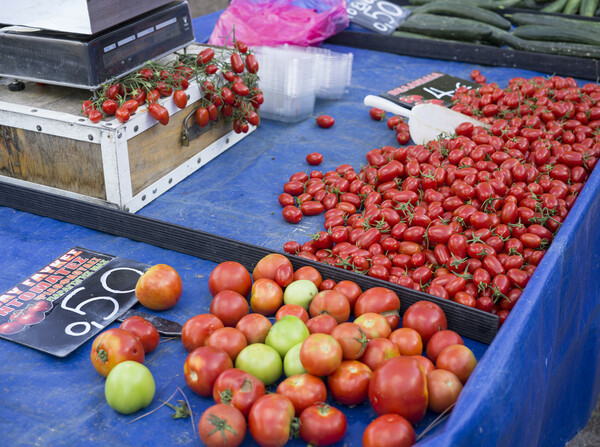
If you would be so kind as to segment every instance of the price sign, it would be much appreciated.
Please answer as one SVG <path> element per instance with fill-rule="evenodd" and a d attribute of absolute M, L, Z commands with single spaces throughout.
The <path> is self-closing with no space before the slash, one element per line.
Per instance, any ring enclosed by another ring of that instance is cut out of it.
<path fill-rule="evenodd" d="M 137 302 L 135 295 L 135 286 L 140 276 L 148 269 L 149 265 L 130 260 L 77 247 L 76 246 L 10 289 L 0 295 L 0 337 L 28 346 L 59 357 L 64 357 L 102 330 Z"/>
<path fill-rule="evenodd" d="M 434 72 L 395 88 L 389 90 L 379 95 L 406 108 L 410 109 L 415 105 L 421 103 L 434 103 L 448 107 L 452 105 L 452 98 L 457 88 L 461 87 L 472 88 L 480 86 L 477 83 L 438 72 Z"/>
<path fill-rule="evenodd" d="M 410 11 L 390 2 L 382 0 L 353 0 L 348 4 L 347 11 L 349 20 L 354 23 L 382 34 L 388 35 L 395 31 L 398 26 L 404 19 L 410 15 Z"/>

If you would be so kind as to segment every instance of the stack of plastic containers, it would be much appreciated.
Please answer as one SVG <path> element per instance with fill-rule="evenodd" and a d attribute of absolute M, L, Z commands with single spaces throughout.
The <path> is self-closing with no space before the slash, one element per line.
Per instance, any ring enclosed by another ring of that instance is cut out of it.
<path fill-rule="evenodd" d="M 316 47 L 305 47 L 285 45 L 277 47 L 255 47 L 255 53 L 260 66 L 259 73 L 260 78 L 259 85 L 264 95 L 264 102 L 260 107 L 261 118 L 287 122 L 297 122 L 312 117 L 316 98 L 339 99 L 350 85 L 353 54 L 337 53 L 329 50 Z"/>

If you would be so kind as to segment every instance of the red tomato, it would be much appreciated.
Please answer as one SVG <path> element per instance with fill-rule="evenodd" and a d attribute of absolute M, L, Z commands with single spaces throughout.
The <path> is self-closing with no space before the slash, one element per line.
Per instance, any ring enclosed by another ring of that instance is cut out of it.
<path fill-rule="evenodd" d="M 183 109 L 187 106 L 188 98 L 188 97 L 185 91 L 181 90 L 176 90 L 173 94 L 173 100 L 175 104 L 179 109 Z"/>
<path fill-rule="evenodd" d="M 197 124 L 201 127 L 205 127 L 208 123 L 210 119 L 209 113 L 207 108 L 205 107 L 199 107 L 195 112 L 195 119 Z"/>
<path fill-rule="evenodd" d="M 450 330 L 443 330 L 438 332 L 437 332 L 432 336 L 427 344 L 426 349 L 426 353 L 428 358 L 434 363 L 435 363 L 438 356 L 442 349 L 449 345 L 456 344 L 460 344 L 464 345 L 464 341 L 460 335 L 454 331 Z"/>
<path fill-rule="evenodd" d="M 127 360 L 132 360 L 142 364 L 145 358 L 143 346 L 138 337 L 131 332 L 121 329 L 113 328 L 101 332 L 94 340 L 90 355 L 92 363 L 97 372 L 106 377 L 115 365 Z"/>
<path fill-rule="evenodd" d="M 336 443 L 342 440 L 346 432 L 347 425 L 347 421 L 343 412 L 336 408 L 323 403 L 317 405 L 313 405 L 305 409 L 300 416 L 300 437 L 310 445 L 325 446 Z"/>
<path fill-rule="evenodd" d="M 399 356 L 388 359 L 374 372 L 369 387 L 369 399 L 375 411 L 379 415 L 390 413 L 395 413 L 404 417 L 415 425 L 424 418 L 427 409 L 428 397 L 426 378 L 425 374 L 417 361 L 410 357 L 403 357 Z"/>
<path fill-rule="evenodd" d="M 252 276 L 255 281 L 262 278 L 267 278 L 273 280 L 275 280 L 277 270 L 282 264 L 286 264 L 291 266 L 291 262 L 286 256 L 276 253 L 272 253 L 260 259 L 256 265 L 252 273 Z"/>
<path fill-rule="evenodd" d="M 454 373 L 441 369 L 436 369 L 427 373 L 427 385 L 429 396 L 428 409 L 436 413 L 442 413 L 456 403 L 463 387 L 462 383 Z"/>
<path fill-rule="evenodd" d="M 199 53 L 197 59 L 199 64 L 206 64 L 212 60 L 214 56 L 214 50 L 211 48 L 206 48 Z"/>
<path fill-rule="evenodd" d="M 368 339 L 372 339 L 380 337 L 383 338 L 388 338 L 392 331 L 386 318 L 382 315 L 378 313 L 367 312 L 356 318 L 355 317 L 354 323 L 360 326 Z"/>
<path fill-rule="evenodd" d="M 373 107 L 369 109 L 369 114 L 372 119 L 377 121 L 381 121 L 385 118 L 386 114 L 384 110 L 377 108 Z"/>
<path fill-rule="evenodd" d="M 234 363 L 237 356 L 242 349 L 247 346 L 247 341 L 244 334 L 238 329 L 231 327 L 224 327 L 219 329 L 218 329 L 211 334 L 206 341 L 206 346 L 211 346 L 219 348 L 225 351 L 229 355 Z"/>
<path fill-rule="evenodd" d="M 282 217 L 289 223 L 296 224 L 300 222 L 303 218 L 303 214 L 301 210 L 297 207 L 292 205 L 288 205 L 283 208 L 282 213 Z"/>
<path fill-rule="evenodd" d="M 329 128 L 333 126 L 335 122 L 334 118 L 328 115 L 321 115 L 316 118 L 316 122 L 319 127 L 324 128 Z"/>
<path fill-rule="evenodd" d="M 358 324 L 351 322 L 345 322 L 335 327 L 331 333 L 331 334 L 338 342 L 342 348 L 342 357 L 346 360 L 356 360 L 362 356 L 369 340 L 365 333 Z"/>
<path fill-rule="evenodd" d="M 418 361 L 426 375 L 431 371 L 435 370 L 435 365 L 428 358 L 421 355 L 417 355 L 415 356 L 411 356 L 411 358 L 413 358 Z"/>
<path fill-rule="evenodd" d="M 232 405 L 242 412 L 243 416 L 247 418 L 251 407 L 256 400 L 265 394 L 265 386 L 263 382 L 248 372 L 235 368 L 231 368 L 220 373 L 213 386 L 212 396 L 216 403 L 223 403 Z"/>
<path fill-rule="evenodd" d="M 283 395 L 276 393 L 271 393 L 261 397 L 255 402 L 250 411 L 248 418 L 248 427 L 253 438 L 259 445 L 264 446 L 282 447 L 287 443 L 290 437 L 290 427 L 292 424 L 295 412 L 294 407 L 290 399 Z"/>
<path fill-rule="evenodd" d="M 189 354 L 184 363 L 184 374 L 187 385 L 197 394 L 203 396 L 212 396 L 212 392 L 213 386 L 218 376 L 224 371 L 233 367 L 233 363 L 229 355 L 222 349 L 211 346 L 202 346 L 195 349 Z"/>
<path fill-rule="evenodd" d="M 130 118 L 130 113 L 128 109 L 124 107 L 120 107 L 116 109 L 115 115 L 119 122 L 123 123 L 127 122 Z"/>
<path fill-rule="evenodd" d="M 434 303 L 422 300 L 415 303 L 408 308 L 404 314 L 402 323 L 403 327 L 408 327 L 416 330 L 421 336 L 423 343 L 426 344 L 434 333 L 443 330 L 447 329 L 447 322 L 446 317 L 441 307 Z"/>
<path fill-rule="evenodd" d="M 130 114 L 134 114 L 137 110 L 139 106 L 139 102 L 138 101 L 134 99 L 130 99 L 130 100 L 124 102 L 122 106 L 123 107 L 127 109 L 128 109 Z"/>
<path fill-rule="evenodd" d="M 321 314 L 309 319 L 306 323 L 307 328 L 308 328 L 310 333 L 320 333 L 331 334 L 333 330 L 337 327 L 338 323 L 333 317 L 327 314 Z"/>
<path fill-rule="evenodd" d="M 322 282 L 322 277 L 319 271 L 315 268 L 311 266 L 304 266 L 297 269 L 294 273 L 294 278 L 293 276 L 294 281 L 301 280 L 301 279 L 308 280 L 314 283 L 318 289 Z"/>
<path fill-rule="evenodd" d="M 242 413 L 233 406 L 218 403 L 204 410 L 198 425 L 198 431 L 200 438 L 205 446 L 210 447 L 223 447 L 221 446 L 236 447 L 241 445 L 245 437 L 247 426 L 246 421 Z"/>
<path fill-rule="evenodd" d="M 446 347 L 440 352 L 437 358 L 436 365 L 437 369 L 443 369 L 451 372 L 455 374 L 463 384 L 465 384 L 477 365 L 477 361 L 472 351 L 466 346 L 459 344 L 455 344 Z"/>
<path fill-rule="evenodd" d="M 223 290 L 231 290 L 237 292 L 246 298 L 250 292 L 252 284 L 252 279 L 247 269 L 239 263 L 234 261 L 225 261 L 216 266 L 210 274 L 208 283 L 209 291 L 213 297 L 219 292 Z"/>
<path fill-rule="evenodd" d="M 379 416 L 368 425 L 363 433 L 362 442 L 364 447 L 387 447 L 391 446 L 400 447 L 410 447 L 415 443 L 416 437 L 414 429 L 410 422 L 400 415 L 391 413 Z"/>
<path fill-rule="evenodd" d="M 335 290 L 340 292 L 345 295 L 349 303 L 352 311 L 358 298 L 362 293 L 360 286 L 356 282 L 348 280 L 342 280 L 337 283 L 333 288 Z"/>
<path fill-rule="evenodd" d="M 339 324 L 346 322 L 351 314 L 350 306 L 346 297 L 341 293 L 334 290 L 325 290 L 316 294 L 310 302 L 309 311 L 310 316 L 314 318 L 318 315 L 323 314 L 327 314 L 333 317 L 337 322 Z"/>
<path fill-rule="evenodd" d="M 390 326 L 391 330 L 395 330 L 398 326 L 399 322 L 399 312 L 401 305 L 400 300 L 395 292 L 390 289 L 383 287 L 374 287 L 367 290 L 360 295 L 355 303 L 354 314 L 358 317 L 363 314 L 369 312 L 384 314 Z"/>
<path fill-rule="evenodd" d="M 267 335 L 272 324 L 266 316 L 256 313 L 250 313 L 240 319 L 236 326 L 236 328 L 243 332 L 246 337 L 248 344 L 259 343 L 264 343 Z"/>
<path fill-rule="evenodd" d="M 333 336 L 326 334 L 315 333 L 306 338 L 302 344 L 300 351 L 300 360 L 307 372 L 316 376 L 326 376 L 334 371 L 338 368 L 342 361 L 342 349 L 340 345 Z"/>
<path fill-rule="evenodd" d="M 102 109 L 105 114 L 110 115 L 110 116 L 115 115 L 116 111 L 119 107 L 117 102 L 111 99 L 107 99 L 109 100 L 105 100 L 102 104 Z"/>
<path fill-rule="evenodd" d="M 140 316 L 133 316 L 126 319 L 121 323 L 120 328 L 133 333 L 139 339 L 142 344 L 145 355 L 155 350 L 158 345 L 160 340 L 160 336 L 156 328 L 147 320 Z"/>
<path fill-rule="evenodd" d="M 322 163 L 323 159 L 323 155 L 319 153 L 315 152 L 307 155 L 306 158 L 307 163 L 311 165 L 318 165 Z"/>
<path fill-rule="evenodd" d="M 256 56 L 252 54 L 247 54 L 245 62 L 246 68 L 248 72 L 254 74 L 258 72 L 259 66 Z"/>
<path fill-rule="evenodd" d="M 360 361 L 352 360 L 344 360 L 336 370 L 327 377 L 327 385 L 332 396 L 336 401 L 348 406 L 357 405 L 366 400 L 368 396 L 368 388 L 373 372 L 369 367 Z"/>
<path fill-rule="evenodd" d="M 96 123 L 100 122 L 103 116 L 101 112 L 97 110 L 91 110 L 88 115 L 88 119 L 89 118 L 91 122 Z"/>
<path fill-rule="evenodd" d="M 277 387 L 276 392 L 289 398 L 294 406 L 296 416 L 299 416 L 305 408 L 326 401 L 327 397 L 327 390 L 325 384 L 320 378 L 307 373 L 290 376 L 283 380 Z"/>
<path fill-rule="evenodd" d="M 174 268 L 165 264 L 158 264 L 149 268 L 138 280 L 135 289 L 136 296 L 140 303 L 146 307 L 153 310 L 166 310 L 171 308 L 177 304 L 182 294 L 182 279 Z"/>
<path fill-rule="evenodd" d="M 205 345 L 208 338 L 213 332 L 225 326 L 217 316 L 210 314 L 200 314 L 189 319 L 183 324 L 181 336 L 182 343 L 187 352 L 190 352 L 197 348 Z"/>
<path fill-rule="evenodd" d="M 398 347 L 400 355 L 413 356 L 422 354 L 423 348 L 422 340 L 420 335 L 415 329 L 404 327 L 403 328 L 399 328 L 392 332 L 388 338 Z"/>
<path fill-rule="evenodd" d="M 244 70 L 244 63 L 239 53 L 232 53 L 230 57 L 230 61 L 232 69 L 234 72 L 239 74 L 243 72 Z"/>
<path fill-rule="evenodd" d="M 260 278 L 253 283 L 251 291 L 250 305 L 253 311 L 265 315 L 274 315 L 282 304 L 283 302 L 283 290 L 274 280 L 266 278 Z"/>
<path fill-rule="evenodd" d="M 364 353 L 359 360 L 368 366 L 373 371 L 386 360 L 400 355 L 398 348 L 393 342 L 386 338 L 374 338 L 369 341 Z"/>
<path fill-rule="evenodd" d="M 220 319 L 224 326 L 235 327 L 239 320 L 249 313 L 249 305 L 247 300 L 240 294 L 232 290 L 220 290 L 214 297 L 211 302 L 209 312 Z"/>
<path fill-rule="evenodd" d="M 287 315 L 292 315 L 297 317 L 301 319 L 305 324 L 309 320 L 309 316 L 305 308 L 299 305 L 295 304 L 285 304 L 280 307 L 275 316 L 276 321 L 280 320 L 283 317 Z"/>

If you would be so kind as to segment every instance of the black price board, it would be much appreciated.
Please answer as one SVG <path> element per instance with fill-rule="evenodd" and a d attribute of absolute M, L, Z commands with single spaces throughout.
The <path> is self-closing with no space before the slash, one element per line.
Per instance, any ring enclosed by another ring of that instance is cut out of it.
<path fill-rule="evenodd" d="M 348 3 L 347 9 L 348 17 L 351 22 L 381 34 L 388 35 L 397 29 L 398 25 L 410 15 L 410 11 L 400 6 L 390 2 L 382 0 L 353 0 Z"/>
<path fill-rule="evenodd" d="M 0 294 L 0 337 L 63 358 L 98 333 L 136 303 L 135 286 L 140 276 L 148 269 L 150 265 L 78 247 L 74 247 L 7 291 Z"/>
<path fill-rule="evenodd" d="M 382 93 L 380 96 L 398 104 L 404 108 L 411 109 L 414 105 L 422 103 L 434 103 L 448 107 L 452 105 L 452 98 L 457 88 L 463 86 L 469 88 L 475 88 L 480 86 L 477 83 L 438 72 L 432 72 L 422 77 L 405 84 Z"/>

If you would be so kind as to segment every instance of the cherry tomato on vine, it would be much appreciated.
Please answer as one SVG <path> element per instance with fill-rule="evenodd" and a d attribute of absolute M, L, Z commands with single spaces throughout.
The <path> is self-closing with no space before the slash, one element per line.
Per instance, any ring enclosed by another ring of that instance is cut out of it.
<path fill-rule="evenodd" d="M 329 128 L 333 126 L 335 122 L 334 118 L 328 115 L 321 115 L 316 118 L 316 122 L 319 127 L 324 128 Z"/>

